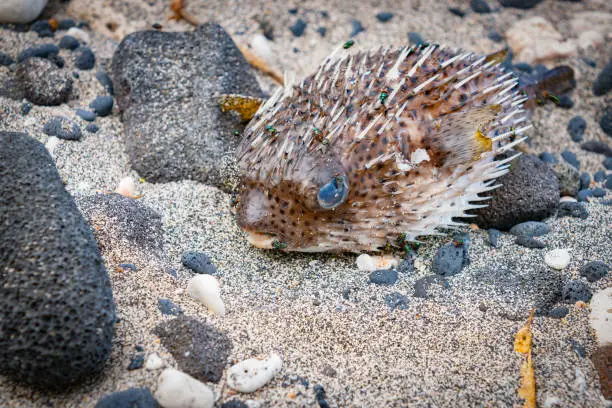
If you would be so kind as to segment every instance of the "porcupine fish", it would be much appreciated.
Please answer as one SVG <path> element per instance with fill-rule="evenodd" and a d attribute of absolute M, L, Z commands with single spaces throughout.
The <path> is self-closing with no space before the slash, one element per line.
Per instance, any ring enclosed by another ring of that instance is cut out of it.
<path fill-rule="evenodd" d="M 455 218 L 471 216 L 465 211 L 486 207 L 486 193 L 498 187 L 495 180 L 507 172 L 513 156 L 498 160 L 499 155 L 512 149 L 527 138 L 522 135 L 531 127 L 525 103 L 531 98 L 519 88 L 517 76 L 502 67 L 504 52 L 484 56 L 448 49 L 435 44 L 421 44 L 417 46 L 363 52 L 348 50 L 346 45 L 324 61 L 316 72 L 297 84 L 282 87 L 260 107 L 246 128 L 237 152 L 242 178 L 236 209 L 237 223 L 255 247 L 308 252 L 376 251 L 394 242 L 415 240 L 419 236 L 438 234 L 438 228 L 463 226 Z M 231 110 L 231 98 L 221 103 Z"/>

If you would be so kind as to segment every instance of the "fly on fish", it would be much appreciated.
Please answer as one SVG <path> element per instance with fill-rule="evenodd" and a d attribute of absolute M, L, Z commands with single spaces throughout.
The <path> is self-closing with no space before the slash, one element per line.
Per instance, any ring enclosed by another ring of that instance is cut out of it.
<path fill-rule="evenodd" d="M 444 48 L 434 43 L 410 47 L 378 49 L 366 52 L 343 46 L 324 61 L 316 72 L 296 84 L 287 84 L 266 101 L 235 95 L 223 95 L 220 101 L 223 110 L 237 110 L 246 121 L 252 117 L 245 130 L 237 153 L 242 179 L 236 207 L 237 223 L 255 247 L 308 252 L 376 251 L 396 242 L 414 240 L 419 236 L 437 234 L 438 228 L 458 227 L 457 217 L 469 217 L 468 211 L 486 206 L 486 193 L 498 187 L 495 180 L 508 171 L 510 163 L 517 155 L 499 159 L 501 154 L 510 151 L 527 138 L 524 133 L 531 128 L 528 104 L 540 92 L 537 86 L 544 82 L 549 89 L 563 87 L 574 78 L 569 67 L 561 67 L 542 81 L 521 88 L 516 75 L 502 66 L 505 51 L 486 56 Z"/>

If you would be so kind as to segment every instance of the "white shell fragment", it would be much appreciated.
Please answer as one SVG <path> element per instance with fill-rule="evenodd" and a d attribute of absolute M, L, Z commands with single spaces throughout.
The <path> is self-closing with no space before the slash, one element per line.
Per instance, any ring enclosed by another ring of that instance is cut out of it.
<path fill-rule="evenodd" d="M 248 393 L 253 392 L 260 388 L 270 381 L 282 368 L 282 359 L 276 354 L 271 354 L 268 358 L 264 359 L 251 358 L 238 363 L 228 369 L 228 384 L 231 388 L 244 393 Z"/>
<path fill-rule="evenodd" d="M 546 264 L 550 267 L 557 270 L 561 270 L 565 268 L 569 264 L 571 257 L 567 249 L 554 249 L 546 254 L 544 259 Z"/>
<path fill-rule="evenodd" d="M 150 354 L 147 358 L 145 362 L 145 368 L 148 370 L 156 370 L 162 368 L 164 365 L 163 360 L 156 354 Z"/>
<path fill-rule="evenodd" d="M 372 271 L 391 268 L 399 264 L 399 259 L 393 256 L 389 255 L 375 256 L 371 256 L 367 254 L 360 254 L 356 259 L 357 269 L 365 271 Z"/>
<path fill-rule="evenodd" d="M 159 404 L 165 408 L 212 408 L 215 399 L 213 392 L 208 386 L 201 382 L 182 372 L 172 368 L 167 368 L 159 376 L 157 385 L 157 389 L 154 395 Z"/>
<path fill-rule="evenodd" d="M 597 341 L 600 347 L 603 347 L 612 344 L 612 287 L 601 290 L 594 294 L 590 302 L 591 311 L 589 317 L 591 327 L 595 330 Z"/>
<path fill-rule="evenodd" d="M 136 188 L 135 181 L 130 177 L 124 177 L 120 182 L 116 190 L 116 192 L 122 195 L 127 197 L 132 198 L 135 196 L 135 192 Z"/>
<path fill-rule="evenodd" d="M 54 136 L 50 136 L 47 141 L 45 145 L 46 148 L 51 156 L 54 157 L 54 152 L 60 142 L 60 139 Z"/>
<path fill-rule="evenodd" d="M 206 306 L 210 311 L 220 316 L 225 315 L 225 307 L 220 295 L 219 283 L 215 277 L 210 275 L 198 275 L 190 280 L 187 289 L 189 295 Z"/>

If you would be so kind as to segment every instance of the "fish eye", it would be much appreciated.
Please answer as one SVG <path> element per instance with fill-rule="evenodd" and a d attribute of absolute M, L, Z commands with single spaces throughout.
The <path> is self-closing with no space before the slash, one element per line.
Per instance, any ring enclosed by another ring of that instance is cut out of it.
<path fill-rule="evenodd" d="M 318 202 L 321 207 L 325 209 L 334 209 L 346 201 L 349 191 L 349 187 L 345 176 L 339 175 L 334 177 L 326 184 L 320 188 L 317 196 Z"/>

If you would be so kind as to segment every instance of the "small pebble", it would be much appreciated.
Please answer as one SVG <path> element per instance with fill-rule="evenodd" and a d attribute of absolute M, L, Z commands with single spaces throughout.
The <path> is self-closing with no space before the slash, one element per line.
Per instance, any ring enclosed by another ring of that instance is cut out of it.
<path fill-rule="evenodd" d="M 292 8 L 288 10 L 289 13 L 293 15 L 296 15 L 298 11 L 298 8 Z"/>
<path fill-rule="evenodd" d="M 582 203 L 576 202 L 561 202 L 558 207 L 557 217 L 565 217 L 567 216 L 575 218 L 587 219 L 589 215 L 587 210 Z"/>
<path fill-rule="evenodd" d="M 560 319 L 566 317 L 569 312 L 568 308 L 564 306 L 559 306 L 561 307 L 556 307 L 549 311 L 548 316 L 552 318 Z"/>
<path fill-rule="evenodd" d="M 500 43 L 504 41 L 504 38 L 497 30 L 493 29 L 494 30 L 490 30 L 487 34 L 487 37 L 491 40 L 497 43 Z"/>
<path fill-rule="evenodd" d="M 53 55 L 57 56 L 59 52 L 59 47 L 54 44 L 42 44 L 42 45 L 30 47 L 25 49 L 19 54 L 18 58 L 18 62 L 22 62 L 31 57 L 48 58 Z"/>
<path fill-rule="evenodd" d="M 532 8 L 536 5 L 541 1 L 543 0 L 500 0 L 500 4 L 505 7 L 510 7 L 522 9 L 528 9 Z"/>
<path fill-rule="evenodd" d="M 188 282 L 187 291 L 191 297 L 203 304 L 213 313 L 222 316 L 225 314 L 225 306 L 221 298 L 220 293 L 219 283 L 215 277 L 211 275 L 197 275 Z"/>
<path fill-rule="evenodd" d="M 90 43 L 90 38 L 88 33 L 82 29 L 77 27 L 71 27 L 66 33 L 66 35 L 69 35 L 74 37 L 82 43 L 86 44 Z"/>
<path fill-rule="evenodd" d="M 604 187 L 610 190 L 612 190 L 612 174 L 610 174 L 606 176 L 606 180 L 604 186 Z"/>
<path fill-rule="evenodd" d="M 113 97 L 105 95 L 103 96 L 98 96 L 90 103 L 89 107 L 93 109 L 96 114 L 102 117 L 108 116 L 112 112 L 113 104 Z"/>
<path fill-rule="evenodd" d="M 30 112 L 33 106 L 33 104 L 29 102 L 24 102 L 21 106 L 20 111 L 21 115 L 25 116 L 26 115 Z"/>
<path fill-rule="evenodd" d="M 243 402 L 237 399 L 233 399 L 229 401 L 222 404 L 220 408 L 250 408 L 250 406 Z"/>
<path fill-rule="evenodd" d="M 557 270 L 561 270 L 566 268 L 570 261 L 571 257 L 567 249 L 555 249 L 550 251 L 545 255 L 544 259 L 546 264 L 550 267 Z"/>
<path fill-rule="evenodd" d="M 30 27 L 30 31 L 33 31 L 37 33 L 40 38 L 47 37 L 53 37 L 54 35 L 52 28 L 48 20 L 38 20 L 33 23 Z"/>
<path fill-rule="evenodd" d="M 543 162 L 551 164 L 554 164 L 558 162 L 557 160 L 551 153 L 547 152 L 544 152 L 540 154 L 539 157 Z"/>
<path fill-rule="evenodd" d="M 13 64 L 15 62 L 10 56 L 5 53 L 1 51 L 0 52 L 0 66 L 9 66 Z"/>
<path fill-rule="evenodd" d="M 92 133 L 96 133 L 99 131 L 99 127 L 95 124 L 91 123 L 93 124 L 88 124 L 85 129 L 87 132 Z"/>
<path fill-rule="evenodd" d="M 583 172 L 580 176 L 580 190 L 586 189 L 590 187 L 591 179 L 591 177 L 589 173 L 587 172 Z"/>
<path fill-rule="evenodd" d="M 586 151 L 604 155 L 607 157 L 612 157 L 612 149 L 609 145 L 602 141 L 598 140 L 592 140 L 586 142 L 581 145 L 581 149 Z"/>
<path fill-rule="evenodd" d="M 521 62 L 513 65 L 514 69 L 517 70 L 527 73 L 529 73 L 529 74 L 533 72 L 533 69 L 530 64 L 522 62 Z"/>
<path fill-rule="evenodd" d="M 304 32 L 307 25 L 307 24 L 304 20 L 300 19 L 298 19 L 290 28 L 291 31 L 295 37 L 299 37 L 302 36 Z"/>
<path fill-rule="evenodd" d="M 610 268 L 607 264 L 599 260 L 595 260 L 597 261 L 592 261 L 584 265 L 580 268 L 580 275 L 586 278 L 590 283 L 595 282 L 604 277 L 608 274 Z"/>
<path fill-rule="evenodd" d="M 162 359 L 156 354 L 151 354 L 147 356 L 145 363 L 145 369 L 152 371 L 160 369 L 164 366 L 164 363 Z"/>
<path fill-rule="evenodd" d="M 612 137 L 612 108 L 609 108 L 605 109 L 600 119 L 599 123 L 601 128 L 608 136 Z"/>
<path fill-rule="evenodd" d="M 598 75 L 594 83 L 593 87 L 593 91 L 596 96 L 601 96 L 609 92 L 612 88 L 612 61 L 610 61 L 602 70 Z"/>
<path fill-rule="evenodd" d="M 550 231 L 550 227 L 546 223 L 542 222 L 532 221 L 528 221 L 515 225 L 508 231 L 512 234 L 516 236 L 521 236 L 532 237 L 541 236 L 546 234 Z"/>
<path fill-rule="evenodd" d="M 392 285 L 396 283 L 398 279 L 398 274 L 396 270 L 392 269 L 387 269 L 385 270 L 376 270 L 372 272 L 369 276 L 369 282 L 378 285 Z"/>
<path fill-rule="evenodd" d="M 158 308 L 163 315 L 170 315 L 177 316 L 183 313 L 182 309 L 178 306 L 168 299 L 159 299 L 158 304 Z"/>
<path fill-rule="evenodd" d="M 352 31 L 350 35 L 350 37 L 354 37 L 358 34 L 364 31 L 365 31 L 365 29 L 360 21 L 356 19 L 354 19 L 351 21 L 352 27 Z"/>
<path fill-rule="evenodd" d="M 135 180 L 131 177 L 128 176 L 121 179 L 115 191 L 117 193 L 129 198 L 133 198 L 135 196 L 136 186 Z"/>
<path fill-rule="evenodd" d="M 404 310 L 408 308 L 408 304 L 409 302 L 407 296 L 403 295 L 398 292 L 393 292 L 385 296 L 385 302 L 391 312 L 396 309 Z"/>
<path fill-rule="evenodd" d="M 146 388 L 130 388 L 124 391 L 116 392 L 104 396 L 98 401 L 94 408 L 158 408 L 159 406 L 150 391 Z"/>
<path fill-rule="evenodd" d="M 81 130 L 78 125 L 69 119 L 65 117 L 61 116 L 55 116 L 45 123 L 43 130 L 44 133 L 50 136 L 55 136 L 61 139 L 70 140 L 79 140 L 82 136 Z"/>
<path fill-rule="evenodd" d="M 275 375 L 279 373 L 282 367 L 282 359 L 276 354 L 272 354 L 264 359 L 253 358 L 242 361 L 234 365 L 227 370 L 227 383 L 229 387 L 237 391 L 245 393 L 250 393 L 255 391 L 267 384 Z"/>
<path fill-rule="evenodd" d="M 458 8 L 453 7 L 449 7 L 448 9 L 452 14 L 462 18 L 464 17 L 466 13 L 462 10 Z"/>
<path fill-rule="evenodd" d="M 75 79 L 79 79 L 80 78 L 80 74 L 76 71 L 75 70 L 72 74 Z"/>
<path fill-rule="evenodd" d="M 86 47 L 81 47 L 76 50 L 75 65 L 78 69 L 83 70 L 89 70 L 94 68 L 96 60 L 95 55 L 90 48 Z"/>
<path fill-rule="evenodd" d="M 205 384 L 184 373 L 173 368 L 166 368 L 159 376 L 157 384 L 157 389 L 154 395 L 158 403 L 165 408 L 212 408 L 215 400 L 214 392 Z"/>
<path fill-rule="evenodd" d="M 567 129 L 570 135 L 571 139 L 575 142 L 580 142 L 583 140 L 583 136 L 587 126 L 585 119 L 581 116 L 575 116 L 569 121 Z"/>
<path fill-rule="evenodd" d="M 536 249 L 541 249 L 546 247 L 546 245 L 532 237 L 522 236 L 518 236 L 516 240 L 515 241 L 516 244 L 527 248 Z"/>
<path fill-rule="evenodd" d="M 580 163 L 577 158 L 575 154 L 570 151 L 566 150 L 561 153 L 561 155 L 565 161 L 574 167 L 579 170 L 580 168 Z"/>
<path fill-rule="evenodd" d="M 435 274 L 442 276 L 452 276 L 458 274 L 466 264 L 466 254 L 467 248 L 463 245 L 455 245 L 455 243 L 449 243 L 439 248 L 434 257 L 432 265 L 432 269 Z"/>
<path fill-rule="evenodd" d="M 139 344 L 140 345 L 136 345 L 135 347 L 136 351 L 141 352 L 145 351 L 144 350 L 144 347 L 143 346 Z"/>
<path fill-rule="evenodd" d="M 77 39 L 71 36 L 67 35 L 61 38 L 59 45 L 59 48 L 64 49 L 73 50 L 77 49 L 80 45 L 80 44 Z"/>
<path fill-rule="evenodd" d="M 217 274 L 217 270 L 215 265 L 205 253 L 193 251 L 185 251 L 182 256 L 182 262 L 184 266 L 199 274 L 206 274 L 213 275 Z"/>
<path fill-rule="evenodd" d="M 140 354 L 138 354 L 133 357 L 130 363 L 127 368 L 128 371 L 139 369 L 143 367 L 144 365 L 144 356 Z"/>
<path fill-rule="evenodd" d="M 59 21 L 57 29 L 60 30 L 68 30 L 73 27 L 76 27 L 76 24 L 74 20 L 70 19 L 64 19 Z"/>
<path fill-rule="evenodd" d="M 595 188 L 593 189 L 588 189 L 579 191 L 577 197 L 578 201 L 583 202 L 588 201 L 588 197 L 600 198 L 605 196 L 606 194 L 604 189 L 600 188 Z"/>
<path fill-rule="evenodd" d="M 425 42 L 421 35 L 417 32 L 409 32 L 408 35 L 409 43 L 415 45 L 421 44 Z"/>
<path fill-rule="evenodd" d="M 605 177 L 605 172 L 602 170 L 600 170 L 595 173 L 593 178 L 595 182 L 600 183 L 604 181 L 606 176 Z"/>
<path fill-rule="evenodd" d="M 570 280 L 563 286 L 562 297 L 563 301 L 567 303 L 575 303 L 578 301 L 589 302 L 592 296 L 592 292 L 588 285 L 582 281 L 578 280 Z"/>
<path fill-rule="evenodd" d="M 562 95 L 557 98 L 557 102 L 556 105 L 561 108 L 567 109 L 571 109 L 574 105 L 574 103 L 572 99 L 567 95 Z"/>
<path fill-rule="evenodd" d="M 491 247 L 496 248 L 498 247 L 498 238 L 502 236 L 502 232 L 496 229 L 492 228 L 491 228 L 487 230 L 489 241 Z"/>
<path fill-rule="evenodd" d="M 95 113 L 92 112 L 87 110 L 81 109 L 76 109 L 76 114 L 82 119 L 86 121 L 90 122 L 94 121 L 96 117 Z"/>
<path fill-rule="evenodd" d="M 325 37 L 326 33 L 326 28 L 322 26 L 321 26 L 316 29 L 316 30 L 320 35 L 321 37 Z"/>
<path fill-rule="evenodd" d="M 389 12 L 380 12 L 376 14 L 376 17 L 379 21 L 384 23 L 389 21 L 390 20 L 391 20 L 394 15 L 393 13 Z"/>
<path fill-rule="evenodd" d="M 330 406 L 326 399 L 326 392 L 323 386 L 319 384 L 318 384 L 313 387 L 313 389 L 315 392 L 315 399 L 320 408 L 330 408 Z"/>
<path fill-rule="evenodd" d="M 471 0 L 470 2 L 470 6 L 474 12 L 479 13 L 490 13 L 491 9 L 487 2 L 484 0 Z"/>
<path fill-rule="evenodd" d="M 607 157 L 603 162 L 603 166 L 608 170 L 612 170 L 612 157 Z"/>

